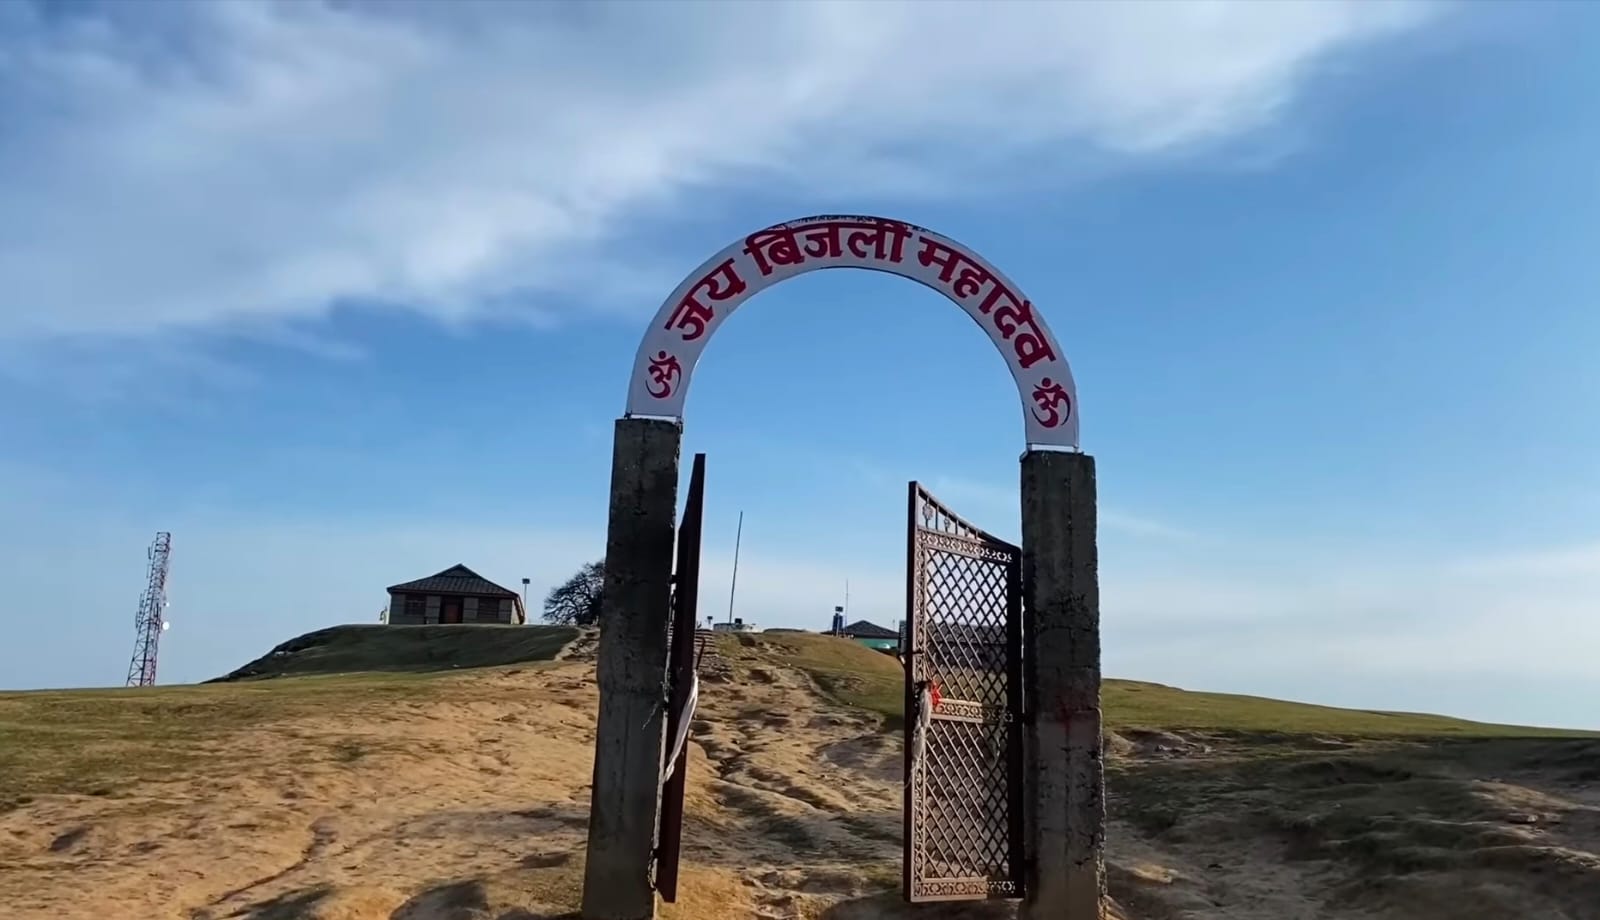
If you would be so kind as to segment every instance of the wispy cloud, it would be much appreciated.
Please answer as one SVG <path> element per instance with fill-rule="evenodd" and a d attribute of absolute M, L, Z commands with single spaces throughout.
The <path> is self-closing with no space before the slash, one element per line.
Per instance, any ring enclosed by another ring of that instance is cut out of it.
<path fill-rule="evenodd" d="M 1522 576 L 1531 578 L 1600 577 L 1600 542 L 1506 555 L 1488 555 L 1463 559 L 1452 567 L 1451 574 L 1463 578 Z"/>
<path fill-rule="evenodd" d="M 1279 119 L 1309 75 L 1331 56 L 1422 25 L 1435 9 L 1419 2 L 1211 3 L 1201 5 L 812 3 L 366 5 L 307 2 L 53 7 L 5 4 L 0 33 L 0 336 L 18 339 L 224 329 L 323 315 L 343 304 L 420 311 L 444 321 L 508 311 L 547 317 L 563 309 L 621 309 L 659 262 L 630 245 L 694 194 L 698 213 L 727 206 L 716 193 L 760 183 L 805 193 L 896 195 L 929 192 L 1015 156 L 1057 175 L 1076 157 L 1147 160 L 1238 137 Z M 599 265 L 622 285 L 597 292 L 573 267 Z M 619 275 L 598 244 L 619 241 L 636 273 Z"/>
<path fill-rule="evenodd" d="M 1207 556 L 1200 565 L 1178 563 L 1134 570 L 1114 566 L 1103 572 L 1107 625 L 1129 662 L 1171 660 L 1171 655 L 1216 656 L 1226 669 L 1244 673 L 1279 668 L 1353 668 L 1427 680 L 1431 675 L 1476 673 L 1513 675 L 1533 668 L 1542 677 L 1593 679 L 1592 650 L 1600 640 L 1600 621 L 1593 616 L 1594 597 L 1600 596 L 1600 570 L 1593 545 L 1509 551 L 1499 556 L 1464 558 L 1374 558 L 1370 547 L 1346 547 L 1343 552 L 1289 548 L 1287 555 L 1301 561 L 1289 566 L 1265 562 L 1245 552 Z"/>
<path fill-rule="evenodd" d="M 1191 541 L 1197 539 L 1198 535 L 1195 531 L 1161 520 L 1112 508 L 1100 509 L 1097 516 L 1101 527 L 1137 536 L 1154 537 L 1170 540 Z"/>
<path fill-rule="evenodd" d="M 970 508 L 974 515 L 994 516 L 1001 520 L 1013 520 L 1020 514 L 1020 486 L 1009 487 L 941 474 L 926 483 L 931 491 L 958 510 Z M 1199 532 L 1173 522 L 1101 503 L 1097 511 L 1098 525 L 1102 531 L 1109 531 L 1132 537 L 1165 541 L 1195 542 L 1203 538 Z M 1210 535 L 1209 539 L 1219 539 L 1219 535 Z"/>

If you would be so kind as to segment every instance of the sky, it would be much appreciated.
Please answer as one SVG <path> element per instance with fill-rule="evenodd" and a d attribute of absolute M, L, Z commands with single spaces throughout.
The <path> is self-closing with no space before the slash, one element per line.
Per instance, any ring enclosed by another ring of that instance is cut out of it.
<path fill-rule="evenodd" d="M 760 227 L 814 213 L 877 213 L 932 228 L 977 250 L 1019 284 L 1050 323 L 1077 379 L 1083 446 L 1098 462 L 1104 663 L 1108 676 L 1365 708 L 1429 711 L 1527 724 L 1595 727 L 1600 687 L 1600 261 L 1591 256 L 1600 222 L 1600 10 L 1585 4 L 1284 3 L 1106 4 L 379 4 L 0 4 L 0 581 L 10 594 L 0 689 L 121 685 L 127 670 L 148 544 L 158 529 L 174 534 L 162 683 L 210 679 L 316 627 L 378 620 L 387 587 L 461 563 L 537 599 L 603 550 L 612 431 L 639 336 L 666 294 L 707 256 Z M 1022 418 L 1005 366 L 967 317 L 933 292 L 892 276 L 850 271 L 807 274 L 761 294 L 721 328 L 702 359 L 686 409 L 684 452 L 709 455 L 702 614 L 726 616 L 736 522 L 744 514 L 736 613 L 763 626 L 824 627 L 849 588 L 850 616 L 892 625 L 904 612 L 905 483 L 915 478 L 980 526 L 1016 537 Z"/>

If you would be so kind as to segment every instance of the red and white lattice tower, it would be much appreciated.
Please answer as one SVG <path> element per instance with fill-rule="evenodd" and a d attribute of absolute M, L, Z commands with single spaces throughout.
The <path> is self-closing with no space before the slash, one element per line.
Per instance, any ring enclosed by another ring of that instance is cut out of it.
<path fill-rule="evenodd" d="M 158 532 L 148 551 L 149 563 L 146 587 L 142 595 L 136 621 L 136 642 L 126 681 L 127 686 L 153 686 L 156 678 L 159 637 L 167 626 L 163 615 L 167 604 L 166 587 L 171 549 L 171 533 Z"/>

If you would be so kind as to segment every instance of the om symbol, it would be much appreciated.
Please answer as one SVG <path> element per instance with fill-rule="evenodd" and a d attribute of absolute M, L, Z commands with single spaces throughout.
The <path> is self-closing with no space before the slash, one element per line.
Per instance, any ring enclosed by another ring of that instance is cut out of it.
<path fill-rule="evenodd" d="M 676 358 L 663 350 L 650 362 L 647 371 L 651 380 L 646 387 L 651 396 L 659 400 L 672 395 L 674 383 L 681 374 L 681 366 Z"/>
<path fill-rule="evenodd" d="M 1056 428 L 1071 415 L 1071 399 L 1062 385 L 1045 376 L 1033 390 L 1032 397 L 1037 407 L 1031 410 L 1036 420 L 1046 428 Z"/>

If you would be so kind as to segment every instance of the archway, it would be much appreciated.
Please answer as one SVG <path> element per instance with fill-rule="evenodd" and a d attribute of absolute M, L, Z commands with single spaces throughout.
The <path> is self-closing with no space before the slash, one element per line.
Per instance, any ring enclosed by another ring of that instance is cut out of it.
<path fill-rule="evenodd" d="M 643 337 L 631 370 L 626 411 L 616 423 L 597 675 L 600 695 L 583 911 L 586 920 L 644 920 L 655 916 L 654 862 L 661 823 L 668 623 L 672 617 L 678 476 L 684 402 L 698 358 L 719 326 L 749 297 L 790 277 L 820 269 L 853 268 L 894 273 L 938 291 L 978 322 L 1011 371 L 1023 413 L 1026 450 L 1021 459 L 1022 537 L 1013 603 L 1017 624 L 1016 668 L 1027 704 L 1014 712 L 1023 726 L 1019 770 L 1021 820 L 1015 831 L 1024 918 L 1101 920 L 1104 891 L 1099 619 L 1093 459 L 1079 451 L 1078 403 L 1071 371 L 1051 330 L 1019 288 L 985 259 L 949 238 L 903 221 L 860 215 L 821 215 L 770 226 L 726 247 L 691 273 L 664 302 Z M 698 546 L 697 508 L 682 537 Z"/>
<path fill-rule="evenodd" d="M 885 218 L 855 215 L 821 215 L 768 227 L 724 248 L 689 275 L 662 304 L 639 346 L 630 380 L 626 416 L 681 419 L 689 385 L 699 357 L 720 325 L 743 303 L 764 289 L 801 274 L 822 269 L 853 268 L 891 273 L 918 282 L 944 295 L 976 321 L 999 351 L 1015 380 L 1024 413 L 1028 446 L 1076 450 L 1078 446 L 1077 396 L 1071 372 L 1055 337 L 1016 284 L 975 252 L 931 230 Z"/>

